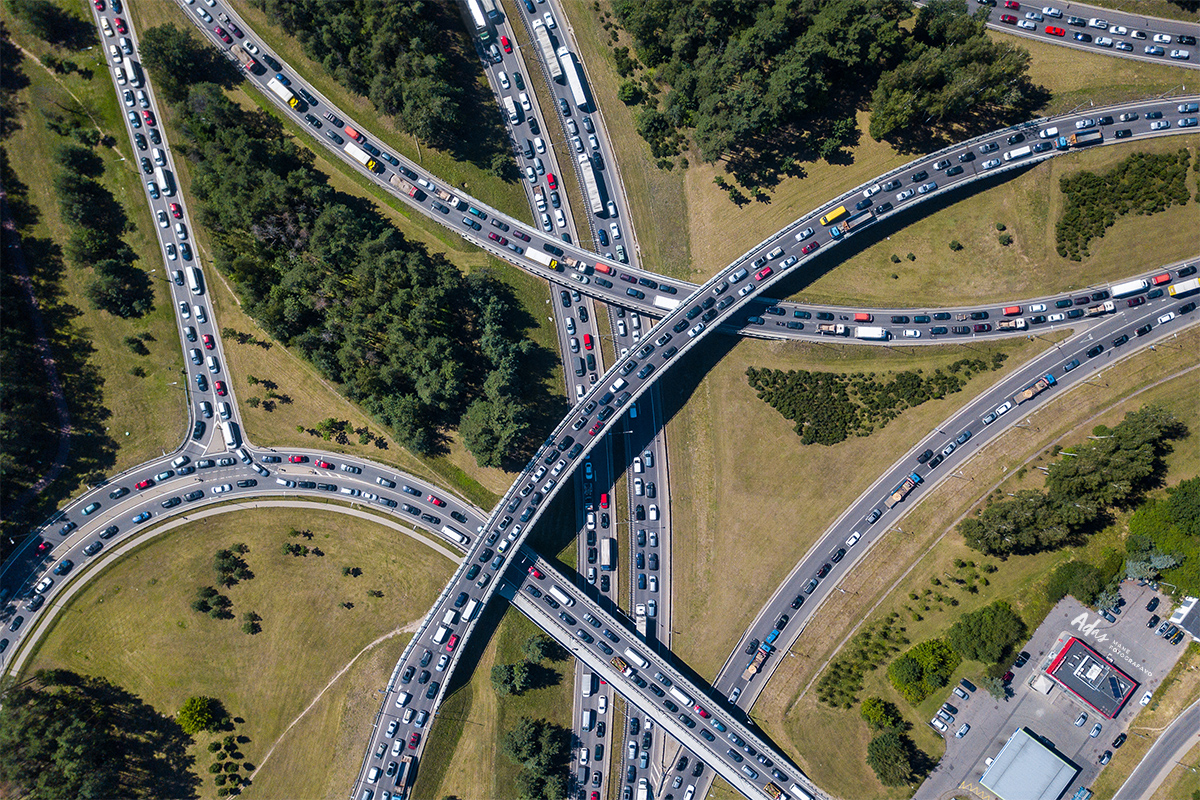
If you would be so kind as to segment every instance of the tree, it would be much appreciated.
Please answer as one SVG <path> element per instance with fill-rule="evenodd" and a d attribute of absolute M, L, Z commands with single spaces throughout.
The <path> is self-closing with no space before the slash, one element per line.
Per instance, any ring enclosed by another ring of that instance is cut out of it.
<path fill-rule="evenodd" d="M 184 732 L 190 735 L 194 735 L 206 730 L 212 730 L 215 722 L 214 715 L 216 708 L 216 701 L 211 698 L 202 696 L 194 696 L 187 699 L 176 716 L 176 721 Z"/>
<path fill-rule="evenodd" d="M 529 636 L 522 644 L 522 654 L 531 662 L 536 663 L 546 660 L 559 660 L 562 656 L 562 648 L 550 637 L 542 632 Z"/>
<path fill-rule="evenodd" d="M 1104 586 L 1105 581 L 1100 569 L 1086 562 L 1075 560 L 1059 565 L 1050 576 L 1046 589 L 1046 597 L 1052 603 L 1056 603 L 1064 597 L 1070 595 L 1085 605 L 1093 604 Z"/>
<path fill-rule="evenodd" d="M 229 61 L 218 56 L 200 41 L 172 23 L 148 28 L 140 37 L 139 50 L 143 66 L 151 73 L 156 89 L 173 102 L 180 102 L 187 98 L 190 86 L 204 82 L 215 82 L 229 87 L 241 77 Z"/>
<path fill-rule="evenodd" d="M 498 695 L 505 696 L 513 694 L 513 665 L 509 664 L 496 664 L 492 666 L 491 675 L 491 681 L 494 689 Z"/>
<path fill-rule="evenodd" d="M 1007 602 L 1001 600 L 984 607 L 975 612 L 961 616 L 947 632 L 947 641 L 963 658 L 988 663 L 998 663 L 1016 643 L 1025 639 L 1027 631 L 1023 621 Z"/>
<path fill-rule="evenodd" d="M 1002 678 L 988 675 L 980 680 L 980 686 L 990 695 L 997 700 L 1001 700 L 1007 697 L 1008 688 Z"/>
<path fill-rule="evenodd" d="M 881 783 L 888 786 L 899 786 L 907 784 L 912 780 L 914 772 L 910 753 L 911 745 L 907 738 L 893 730 L 879 734 L 868 743 L 867 754 L 867 763 L 872 767 Z"/>
<path fill-rule="evenodd" d="M 881 698 L 872 696 L 862 701 L 861 714 L 872 730 L 879 731 L 886 731 L 900 727 L 903 721 L 898 708 L 893 704 Z"/>

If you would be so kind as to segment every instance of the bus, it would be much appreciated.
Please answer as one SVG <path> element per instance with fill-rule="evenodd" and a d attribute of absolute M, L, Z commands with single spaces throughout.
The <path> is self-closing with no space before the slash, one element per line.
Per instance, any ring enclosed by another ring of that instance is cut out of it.
<path fill-rule="evenodd" d="M 1200 290 L 1200 278 L 1193 278 L 1193 279 L 1173 285 L 1168 288 L 1168 292 L 1171 297 L 1179 297 Z"/>
<path fill-rule="evenodd" d="M 615 569 L 615 538 L 611 537 L 607 537 L 601 540 L 600 559 L 600 566 L 601 570 L 610 572 Z"/>
<path fill-rule="evenodd" d="M 556 585 L 551 585 L 548 593 L 563 605 L 569 607 L 575 605 L 575 600 L 564 592 L 563 590 Z"/>
<path fill-rule="evenodd" d="M 846 206 L 839 206 L 826 214 L 820 218 L 819 225 L 826 226 L 846 215 L 847 211 Z"/>
<path fill-rule="evenodd" d="M 204 292 L 201 273 L 198 267 L 189 267 L 187 270 L 187 276 L 189 287 L 192 293 L 196 295 L 202 295 Z"/>
<path fill-rule="evenodd" d="M 172 173 L 163 167 L 156 167 L 155 172 L 156 178 L 163 195 L 172 196 L 175 194 L 175 186 Z"/>

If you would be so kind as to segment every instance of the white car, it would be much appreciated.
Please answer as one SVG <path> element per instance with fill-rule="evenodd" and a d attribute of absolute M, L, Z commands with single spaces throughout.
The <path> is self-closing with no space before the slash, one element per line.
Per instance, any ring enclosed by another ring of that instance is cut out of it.
<path fill-rule="evenodd" d="M 585 746 L 580 748 L 579 755 L 579 762 L 581 766 L 586 766 L 589 762 L 589 748 Z"/>
<path fill-rule="evenodd" d="M 870 187 L 863 191 L 863 197 L 868 198 L 881 191 L 881 186 L 877 184 Z"/>
<path fill-rule="evenodd" d="M 1030 20 L 1026 19 L 1022 19 L 1017 22 L 1017 26 L 1024 29 L 1037 31 L 1037 24 Z"/>
<path fill-rule="evenodd" d="M 532 105 L 526 92 L 520 92 L 519 97 L 520 105 L 525 112 L 532 112 Z"/>
<path fill-rule="evenodd" d="M 802 241 L 810 237 L 814 234 L 814 229 L 810 227 L 801 231 L 795 235 L 796 241 Z"/>
<path fill-rule="evenodd" d="M 556 29 L 556 23 L 554 18 L 551 12 L 545 12 L 543 16 L 545 21 L 546 27 L 550 29 Z"/>
<path fill-rule="evenodd" d="M 1162 47 L 1155 45 L 1148 45 L 1144 47 L 1144 53 L 1148 55 L 1153 55 L 1158 56 L 1165 55 L 1166 51 Z"/>
<path fill-rule="evenodd" d="M 1140 705 L 1144 706 L 1148 705 L 1152 697 L 1153 691 L 1151 690 L 1147 690 L 1140 700 Z"/>
<path fill-rule="evenodd" d="M 594 512 L 588 512 L 586 515 L 586 525 L 588 530 L 596 530 L 596 518 Z"/>
<path fill-rule="evenodd" d="M 1109 27 L 1109 23 L 1106 20 L 1095 18 L 1088 20 L 1087 26 L 1095 28 L 1105 30 Z"/>
<path fill-rule="evenodd" d="M 590 147 L 594 151 L 598 151 L 600 148 L 597 137 L 593 134 L 589 134 L 588 138 Z"/>
<path fill-rule="evenodd" d="M 1096 119 L 1088 118 L 1086 119 L 1082 119 L 1075 122 L 1075 127 L 1077 130 L 1081 130 L 1095 127 L 1096 123 Z"/>
<path fill-rule="evenodd" d="M 1037 22 L 1040 22 L 1044 21 L 1044 17 L 1040 12 L 1034 11 L 1029 11 L 1025 13 L 1025 19 Z"/>
<path fill-rule="evenodd" d="M 1190 51 L 1183 49 L 1173 49 L 1169 54 L 1172 59 L 1183 60 L 1188 60 L 1190 57 Z"/>
<path fill-rule="evenodd" d="M 46 592 L 53 584 L 53 578 L 46 576 L 35 586 L 35 592 L 41 594 Z"/>
<path fill-rule="evenodd" d="M 1012 402 L 1008 401 L 995 409 L 995 413 L 997 417 L 1004 415 L 1009 410 L 1012 408 Z"/>
<path fill-rule="evenodd" d="M 535 137 L 534 142 L 535 149 L 538 154 L 544 154 L 546 151 L 545 143 L 541 137 Z"/>
<path fill-rule="evenodd" d="M 1169 322 L 1175 318 L 1176 314 L 1174 312 L 1170 312 L 1159 317 L 1157 321 L 1159 325 Z"/>
<path fill-rule="evenodd" d="M 1130 30 L 1129 35 L 1133 38 L 1141 40 L 1145 40 L 1147 37 L 1146 33 L 1139 30 Z"/>
<path fill-rule="evenodd" d="M 1031 313 L 1038 313 L 1043 312 L 1047 310 L 1047 304 L 1033 304 L 1028 307 L 1028 311 Z"/>
<path fill-rule="evenodd" d="M 258 47 L 250 40 L 247 40 L 242 43 L 245 50 L 253 55 L 257 55 L 259 51 Z"/>
<path fill-rule="evenodd" d="M 1049 17 L 1058 18 L 1062 18 L 1063 14 L 1059 9 L 1052 7 L 1045 7 L 1042 9 L 1042 13 Z"/>
<path fill-rule="evenodd" d="M 1172 40 L 1169 35 L 1159 33 L 1153 36 L 1153 41 L 1160 44 L 1170 44 Z"/>
<path fill-rule="evenodd" d="M 213 494 L 218 494 L 228 492 L 232 489 L 232 484 L 223 484 L 225 485 L 214 486 L 211 490 Z"/>
<path fill-rule="evenodd" d="M 1098 37 L 1095 41 L 1095 45 L 1103 47 L 1113 47 L 1115 41 L 1109 37 Z"/>
<path fill-rule="evenodd" d="M 1171 126 L 1169 120 L 1162 119 L 1151 122 L 1150 126 L 1150 130 L 1162 130 L 1167 129 Z"/>
<path fill-rule="evenodd" d="M 1062 321 L 1066 319 L 1065 313 L 1056 313 L 1048 316 L 1048 322 L 1058 322 Z"/>
<path fill-rule="evenodd" d="M 930 725 L 943 734 L 948 732 L 948 729 L 944 722 L 939 719 L 935 717 L 929 723 Z"/>
<path fill-rule="evenodd" d="M 910 188 L 897 193 L 896 197 L 897 201 L 903 201 L 914 196 L 917 190 Z"/>
<path fill-rule="evenodd" d="M 1115 44 L 1116 49 L 1124 51 L 1133 52 L 1133 47 L 1130 43 L 1123 41 L 1117 41 Z"/>
<path fill-rule="evenodd" d="M 853 546 L 859 541 L 861 537 L 861 533 L 855 532 L 847 539 L 845 543 L 848 548 Z"/>
<path fill-rule="evenodd" d="M 175 245 L 172 243 L 167 243 L 165 246 L 165 251 L 168 259 L 173 261 L 177 259 L 177 253 Z"/>
<path fill-rule="evenodd" d="M 511 84 L 505 71 L 500 71 L 497 76 L 499 82 L 502 88 L 503 89 L 508 90 Z"/>
<path fill-rule="evenodd" d="M 985 161 L 981 164 L 982 169 L 986 170 L 991 169 L 998 166 L 1002 163 L 1000 159 L 996 158 Z"/>
<path fill-rule="evenodd" d="M 1128 35 L 1129 31 L 1125 26 L 1118 25 L 1110 27 L 1109 32 L 1113 34 L 1113 35 L 1122 36 Z"/>
<path fill-rule="evenodd" d="M 606 713 L 608 704 L 607 700 L 607 696 L 603 694 L 599 696 L 598 703 L 598 709 L 599 713 Z"/>
<path fill-rule="evenodd" d="M 563 228 L 566 224 L 565 217 L 561 209 L 556 209 L 554 213 L 556 223 L 559 228 Z"/>
<path fill-rule="evenodd" d="M 163 228 L 167 228 L 169 225 L 169 220 L 167 214 L 164 210 L 157 211 L 158 224 Z"/>
<path fill-rule="evenodd" d="M 618 240 L 621 238 L 621 234 L 619 226 L 615 222 L 610 224 L 610 229 L 612 236 L 614 240 Z"/>
<path fill-rule="evenodd" d="M 532 166 L 526 166 L 525 169 L 527 178 L 532 185 L 537 184 L 537 176 Z"/>
<path fill-rule="evenodd" d="M 905 329 L 903 332 L 903 338 L 920 338 L 921 334 L 920 330 L 914 329 Z"/>
<path fill-rule="evenodd" d="M 123 95 L 124 102 L 127 107 L 133 108 L 135 104 L 134 93 L 130 90 L 124 90 Z"/>
<path fill-rule="evenodd" d="M 653 593 L 658 593 L 658 578 L 654 576 L 650 576 L 648 580 L 649 580 L 649 591 Z"/>
<path fill-rule="evenodd" d="M 549 215 L 546 213 L 541 213 L 541 222 L 543 230 L 548 233 L 552 231 L 552 224 Z"/>

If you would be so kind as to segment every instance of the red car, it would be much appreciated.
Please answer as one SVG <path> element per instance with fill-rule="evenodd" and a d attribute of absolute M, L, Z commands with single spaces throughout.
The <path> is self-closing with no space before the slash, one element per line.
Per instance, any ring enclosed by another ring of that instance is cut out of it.
<path fill-rule="evenodd" d="M 450 636 L 445 648 L 447 652 L 453 652 L 458 642 L 459 638 L 459 634 L 455 634 Z"/>
<path fill-rule="evenodd" d="M 228 23 L 229 29 L 235 36 L 239 38 L 243 38 L 244 34 L 237 26 L 232 23 Z"/>
<path fill-rule="evenodd" d="M 135 488 L 140 491 L 150 487 L 154 485 L 153 479 L 147 479 L 135 484 Z"/>
<path fill-rule="evenodd" d="M 584 346 L 586 350 L 592 350 L 594 346 L 593 340 L 590 334 L 584 334 L 583 339 Z"/>
<path fill-rule="evenodd" d="M 528 574 L 535 578 L 540 580 L 544 578 L 544 574 L 535 568 L 537 567 L 530 566 L 528 569 Z"/>
<path fill-rule="evenodd" d="M 1139 296 L 1128 299 L 1127 303 L 1128 307 L 1135 307 L 1140 305 L 1146 302 L 1145 297 Z"/>
<path fill-rule="evenodd" d="M 812 242 L 802 248 L 802 253 L 806 255 L 811 253 L 815 251 L 820 246 L 820 242 Z"/>
<path fill-rule="evenodd" d="M 555 177 L 553 173 L 547 173 L 547 183 L 550 189 L 553 190 L 557 188 L 557 182 Z"/>
<path fill-rule="evenodd" d="M 156 124 L 155 118 L 153 114 L 150 110 L 143 110 L 142 114 L 147 126 L 154 127 Z"/>
<path fill-rule="evenodd" d="M 44 541 L 37 546 L 36 551 L 36 555 L 40 556 L 44 554 L 49 551 L 52 547 L 51 543 Z"/>
<path fill-rule="evenodd" d="M 1020 9 L 1020 3 L 1015 0 L 1006 0 L 1004 4 L 1005 8 L 1015 10 Z"/>
<path fill-rule="evenodd" d="M 500 40 L 502 46 L 505 52 L 511 54 L 512 52 L 512 46 L 507 36 L 501 35 Z"/>
<path fill-rule="evenodd" d="M 772 274 L 773 270 L 772 268 L 768 266 L 755 273 L 755 279 L 759 281 L 764 279 Z"/>
<path fill-rule="evenodd" d="M 1014 15 L 1004 14 L 999 17 L 1001 23 L 1016 25 L 1017 19 Z"/>
<path fill-rule="evenodd" d="M 710 715 L 703 707 L 698 704 L 694 705 L 694 710 L 700 717 L 708 719 Z"/>
<path fill-rule="evenodd" d="M 589 435 L 594 436 L 598 433 L 603 424 L 602 422 L 597 422 L 593 427 L 589 429 Z"/>
<path fill-rule="evenodd" d="M 332 464 L 323 460 L 317 460 L 315 464 L 318 467 L 324 469 L 333 469 L 334 467 Z"/>
<path fill-rule="evenodd" d="M 225 383 L 222 381 L 215 381 L 214 386 L 216 394 L 223 397 L 227 395 L 227 389 Z"/>
<path fill-rule="evenodd" d="M 181 206 L 177 203 L 170 203 L 170 210 L 173 216 L 177 219 L 182 219 L 182 213 Z"/>
<path fill-rule="evenodd" d="M 421 736 L 420 732 L 414 731 L 410 736 L 409 741 L 408 748 L 414 750 L 415 750 L 420 742 Z"/>
<path fill-rule="evenodd" d="M 126 24 L 122 18 L 117 17 L 113 19 L 113 23 L 118 32 L 123 35 L 127 34 L 128 30 Z"/>
<path fill-rule="evenodd" d="M 211 335 L 206 334 L 202 336 L 202 339 L 205 349 L 212 350 L 215 345 L 215 341 Z"/>
<path fill-rule="evenodd" d="M 492 240 L 497 242 L 501 245 L 507 245 L 508 241 L 505 237 L 500 236 L 493 232 L 489 232 L 488 236 Z"/>
<path fill-rule="evenodd" d="M 431 494 L 427 498 L 430 503 L 436 506 L 441 507 L 446 507 L 446 502 Z"/>
<path fill-rule="evenodd" d="M 607 509 L 609 506 L 609 498 L 608 493 L 602 493 L 600 500 L 600 507 L 603 509 Z"/>
<path fill-rule="evenodd" d="M 219 26 L 214 27 L 214 31 L 224 42 L 228 44 L 232 44 L 232 40 L 230 36 Z"/>
<path fill-rule="evenodd" d="M 1048 26 L 1045 28 L 1045 32 L 1048 34 L 1061 37 L 1065 37 L 1065 31 L 1062 27 Z"/>
<path fill-rule="evenodd" d="M 105 9 L 105 5 L 104 0 L 94 0 L 93 4 L 96 10 L 103 12 Z"/>
<path fill-rule="evenodd" d="M 291 463 L 303 463 L 307 462 L 307 457 L 302 455 L 293 455 L 288 457 L 288 461 Z"/>

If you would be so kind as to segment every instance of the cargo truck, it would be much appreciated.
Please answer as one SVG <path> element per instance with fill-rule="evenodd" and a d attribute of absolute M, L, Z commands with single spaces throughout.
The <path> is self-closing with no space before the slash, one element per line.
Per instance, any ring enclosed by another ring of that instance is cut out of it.
<path fill-rule="evenodd" d="M 829 228 L 829 232 L 832 238 L 836 240 L 847 234 L 854 229 L 873 222 L 876 218 L 869 208 L 847 218 L 838 225 Z"/>
<path fill-rule="evenodd" d="M 1013 396 L 1014 403 L 1018 405 L 1036 396 L 1050 387 L 1056 385 L 1056 378 L 1051 374 L 1048 373 L 1043 376 Z"/>
<path fill-rule="evenodd" d="M 1186 295 L 1196 291 L 1200 289 L 1200 278 L 1194 278 L 1168 287 L 1168 294 L 1172 297 L 1178 297 Z"/>
<path fill-rule="evenodd" d="M 767 658 L 773 650 L 773 646 L 767 644 L 763 644 L 757 649 L 753 658 L 747 666 L 742 674 L 742 680 L 749 680 L 758 673 Z"/>
<path fill-rule="evenodd" d="M 508 113 L 508 117 L 510 122 L 515 125 L 520 124 L 521 118 L 520 113 L 512 97 L 510 96 L 505 96 L 502 98 L 504 106 Z"/>
<path fill-rule="evenodd" d="M 885 502 L 888 508 L 892 508 L 899 503 L 919 484 L 923 482 L 922 478 L 914 471 L 899 484 L 894 489 Z"/>
<path fill-rule="evenodd" d="M 301 111 L 300 105 L 301 101 L 285 86 L 277 78 L 271 78 L 267 85 L 269 90 L 294 110 Z"/>
<path fill-rule="evenodd" d="M 855 338 L 862 340 L 889 340 L 889 333 L 882 327 L 874 326 L 857 326 L 854 333 Z"/>
<path fill-rule="evenodd" d="M 552 270 L 558 271 L 562 271 L 563 267 L 558 260 L 537 249 L 529 248 L 525 254 L 527 258 L 543 265 Z"/>
<path fill-rule="evenodd" d="M 1120 298 L 1146 291 L 1149 287 L 1149 282 L 1144 279 L 1138 279 L 1111 286 L 1109 290 L 1112 298 Z"/>
<path fill-rule="evenodd" d="M 1023 318 L 1016 319 L 1006 319 L 1000 320 L 997 324 L 998 329 L 1003 330 L 1025 330 L 1027 326 L 1027 321 Z"/>
<path fill-rule="evenodd" d="M 1060 150 L 1065 150 L 1071 147 L 1079 147 L 1095 143 L 1099 143 L 1103 141 L 1103 133 L 1098 130 L 1088 130 L 1079 132 L 1064 136 L 1058 138 L 1056 147 Z"/>
<path fill-rule="evenodd" d="M 415 772 L 415 756 L 406 753 L 400 760 L 398 770 L 394 780 L 395 789 L 392 794 L 393 800 L 407 800 Z"/>
<path fill-rule="evenodd" d="M 1006 162 L 1020 159 L 1031 155 L 1032 151 L 1031 146 L 1025 146 L 1005 153 L 1003 157 Z"/>
<path fill-rule="evenodd" d="M 248 54 L 240 44 L 235 43 L 231 48 L 231 51 L 237 59 L 239 64 L 248 72 L 255 74 L 261 73 L 262 69 L 256 60 L 252 56 Z"/>
<path fill-rule="evenodd" d="M 1115 303 L 1110 300 L 1087 309 L 1087 316 L 1092 317 L 1097 317 L 1115 310 Z"/>
<path fill-rule="evenodd" d="M 542 187 L 540 185 L 533 188 L 533 193 L 536 205 L 539 211 L 547 211 L 547 206 L 545 193 Z"/>
<path fill-rule="evenodd" d="M 821 323 L 816 326 L 817 332 L 826 335 L 830 335 L 843 336 L 847 335 L 847 326 L 842 324 L 826 323 Z"/>
<path fill-rule="evenodd" d="M 457 209 L 461 209 L 464 204 L 459 198 L 447 191 L 435 185 L 431 185 L 431 190 L 434 196 L 446 202 L 452 208 Z"/>
<path fill-rule="evenodd" d="M 344 146 L 344 151 L 354 159 L 354 160 L 373 172 L 380 171 L 378 162 L 369 154 L 353 142 L 347 142 Z"/>
<path fill-rule="evenodd" d="M 410 197 L 419 201 L 423 199 L 423 192 L 415 185 L 395 174 L 391 174 L 388 179 L 391 184 Z"/>
<path fill-rule="evenodd" d="M 642 777 L 639 781 L 636 794 L 636 800 L 649 800 L 649 793 L 648 780 Z"/>

